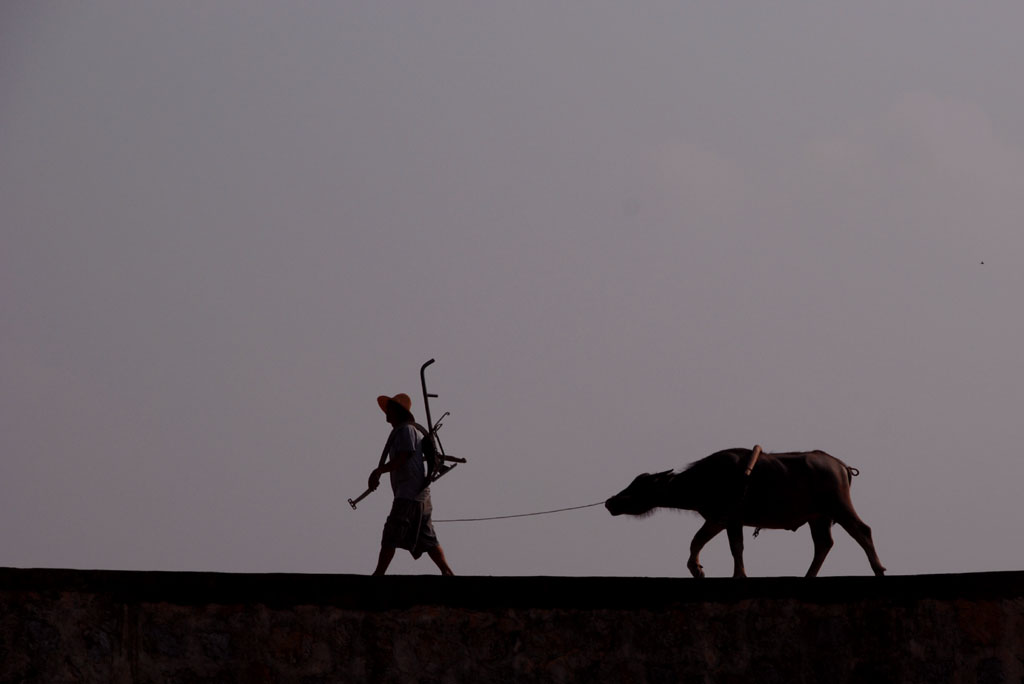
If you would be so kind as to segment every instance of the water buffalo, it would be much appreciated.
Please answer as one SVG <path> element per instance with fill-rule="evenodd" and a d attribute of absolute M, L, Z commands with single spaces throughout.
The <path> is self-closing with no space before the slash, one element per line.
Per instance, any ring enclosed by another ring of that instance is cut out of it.
<path fill-rule="evenodd" d="M 885 572 L 874 548 L 870 529 L 855 512 L 850 496 L 850 484 L 857 471 L 823 451 L 754 454 L 761 448 L 753 450 L 738 448 L 721 451 L 690 464 L 685 470 L 641 474 L 624 490 L 606 501 L 605 506 L 612 515 L 645 515 L 657 508 L 672 508 L 696 511 L 706 520 L 692 540 L 687 567 L 695 578 L 705 576 L 699 561 L 700 550 L 723 529 L 727 532 L 734 563 L 734 577 L 744 577 L 742 526 L 795 530 L 807 523 L 810 528 L 814 546 L 814 558 L 805 576 L 815 577 L 833 544 L 831 526 L 837 521 L 865 551 L 874 574 L 880 576 Z M 748 476 L 744 471 L 753 457 L 756 462 Z"/>

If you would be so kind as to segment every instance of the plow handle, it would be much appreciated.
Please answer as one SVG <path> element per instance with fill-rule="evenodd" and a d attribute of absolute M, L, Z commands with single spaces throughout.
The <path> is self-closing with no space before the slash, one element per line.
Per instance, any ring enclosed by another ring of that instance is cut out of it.
<path fill-rule="evenodd" d="M 429 402 L 429 398 L 437 398 L 437 394 L 429 394 L 426 386 L 425 371 L 431 364 L 435 363 L 435 359 L 432 358 L 422 365 L 420 371 L 421 385 L 424 402 L 424 406 L 427 420 L 427 428 L 430 433 L 434 433 L 434 427 L 431 416 Z"/>
<path fill-rule="evenodd" d="M 365 498 L 377 488 L 369 488 L 361 494 L 354 500 L 349 497 L 348 502 L 354 511 L 357 509 L 357 504 Z"/>

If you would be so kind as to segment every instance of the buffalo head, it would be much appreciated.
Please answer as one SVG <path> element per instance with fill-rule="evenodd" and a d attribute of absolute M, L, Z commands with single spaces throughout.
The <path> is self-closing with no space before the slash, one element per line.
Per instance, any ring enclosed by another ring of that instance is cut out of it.
<path fill-rule="evenodd" d="M 666 488 L 673 475 L 672 470 L 659 473 L 645 473 L 637 476 L 627 488 L 607 500 L 604 505 L 613 516 L 624 515 L 644 515 L 656 508 L 664 505 Z"/>

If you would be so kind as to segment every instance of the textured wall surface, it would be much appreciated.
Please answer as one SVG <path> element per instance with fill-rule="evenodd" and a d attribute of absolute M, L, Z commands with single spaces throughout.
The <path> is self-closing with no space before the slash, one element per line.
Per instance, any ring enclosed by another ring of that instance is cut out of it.
<path fill-rule="evenodd" d="M 712 579 L 621 578 L 371 577 L 339 575 L 256 575 L 0 569 L 0 682 L 755 682 L 1024 682 L 1024 573 L 801 579 L 790 578 Z"/>

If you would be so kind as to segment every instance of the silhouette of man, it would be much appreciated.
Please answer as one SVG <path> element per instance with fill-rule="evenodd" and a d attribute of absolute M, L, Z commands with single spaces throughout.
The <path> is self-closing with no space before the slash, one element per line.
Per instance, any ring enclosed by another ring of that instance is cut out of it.
<path fill-rule="evenodd" d="M 378 486 L 382 474 L 389 473 L 394 498 L 391 510 L 384 527 L 378 561 L 373 575 L 384 575 L 398 548 L 407 549 L 416 560 L 425 552 L 444 575 L 453 575 L 435 533 L 431 520 L 432 507 L 425 470 L 420 431 L 410 410 L 411 400 L 407 394 L 398 394 L 392 397 L 378 396 L 377 401 L 392 429 L 385 449 L 387 456 L 386 462 L 371 472 L 368 484 L 373 490 Z"/>

